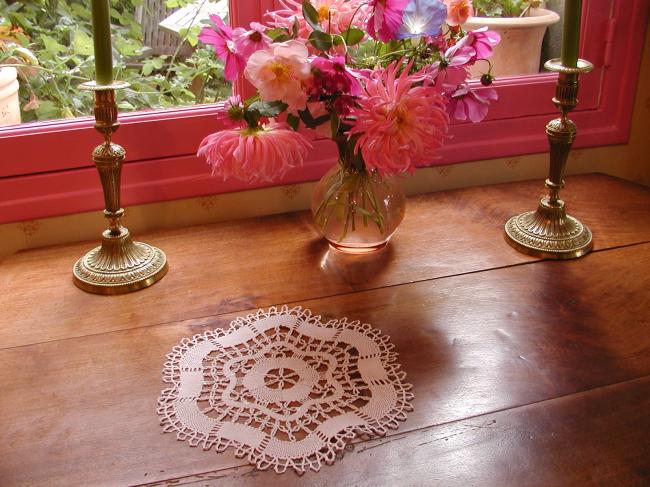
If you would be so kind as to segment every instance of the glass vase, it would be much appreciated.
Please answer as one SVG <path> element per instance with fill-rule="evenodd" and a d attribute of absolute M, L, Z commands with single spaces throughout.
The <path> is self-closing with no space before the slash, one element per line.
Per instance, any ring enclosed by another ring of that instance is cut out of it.
<path fill-rule="evenodd" d="M 333 248 L 348 253 L 365 253 L 377 251 L 385 247 L 403 219 L 405 211 L 405 196 L 395 176 L 383 177 L 375 171 L 369 172 L 364 169 L 358 169 L 339 163 L 322 177 L 312 195 L 311 210 L 316 227 Z"/>

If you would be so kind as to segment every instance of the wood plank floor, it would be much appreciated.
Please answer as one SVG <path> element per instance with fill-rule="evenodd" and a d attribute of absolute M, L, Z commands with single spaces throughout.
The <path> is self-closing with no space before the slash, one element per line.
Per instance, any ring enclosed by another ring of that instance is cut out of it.
<path fill-rule="evenodd" d="M 509 214 L 534 206 L 540 183 L 515 183 L 419 196 L 409 200 L 406 220 L 388 250 L 374 257 L 351 260 L 328 251 L 311 230 L 307 213 L 300 213 L 163 232 L 144 237 L 169 253 L 170 274 L 149 290 L 112 298 L 84 294 L 71 284 L 71 265 L 90 243 L 22 252 L 0 263 L 0 485 L 17 485 L 333 485 L 650 485 L 650 190 L 606 176 L 588 175 L 568 179 L 567 196 L 571 211 L 594 230 L 597 251 L 581 260 L 564 262 L 539 261 L 519 254 L 503 243 L 502 226 Z M 347 316 L 367 322 L 391 336 L 415 393 L 415 410 L 401 427 L 384 438 L 356 443 L 332 466 L 302 476 L 257 471 L 229 452 L 218 454 L 190 447 L 161 432 L 155 411 L 165 354 L 182 338 L 215 327 L 227 326 L 231 319 L 264 306 L 287 303 L 304 306 L 328 318 Z"/>

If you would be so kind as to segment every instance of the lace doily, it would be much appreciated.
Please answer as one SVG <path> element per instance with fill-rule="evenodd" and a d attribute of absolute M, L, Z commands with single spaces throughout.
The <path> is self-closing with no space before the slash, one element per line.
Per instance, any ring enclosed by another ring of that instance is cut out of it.
<path fill-rule="evenodd" d="M 395 429 L 411 410 L 411 385 L 404 383 L 405 374 L 395 362 L 397 356 L 388 337 L 366 324 L 344 318 L 323 323 L 307 309 L 274 308 L 234 320 L 229 329 L 217 329 L 183 339 L 167 357 L 162 379 L 173 386 L 162 392 L 157 409 L 165 432 L 176 432 L 178 440 L 187 440 L 190 445 L 221 451 L 233 446 L 238 457 L 245 457 L 260 469 L 272 467 L 280 474 L 290 468 L 301 474 L 308 468 L 318 471 L 323 463 L 331 464 L 339 452 L 357 435 L 384 435 L 388 429 Z"/>

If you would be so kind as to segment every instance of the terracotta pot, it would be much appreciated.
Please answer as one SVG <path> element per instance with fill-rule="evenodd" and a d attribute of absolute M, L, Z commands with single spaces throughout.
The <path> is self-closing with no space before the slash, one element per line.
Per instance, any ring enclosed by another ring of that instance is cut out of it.
<path fill-rule="evenodd" d="M 4 125 L 21 124 L 21 118 L 18 91 L 19 86 L 17 78 L 17 70 L 13 67 L 0 67 L 0 126 Z"/>
<path fill-rule="evenodd" d="M 539 72 L 541 50 L 543 38 L 548 26 L 558 22 L 560 18 L 556 12 L 544 9 L 531 9 L 530 16 L 513 18 L 483 17 L 470 17 L 463 27 L 467 30 L 473 30 L 485 26 L 501 35 L 501 42 L 494 50 L 494 55 L 490 59 L 493 65 L 493 74 L 497 77 L 516 75 L 534 74 Z M 479 62 L 471 70 L 473 76 L 479 76 L 488 69 L 487 63 Z"/>

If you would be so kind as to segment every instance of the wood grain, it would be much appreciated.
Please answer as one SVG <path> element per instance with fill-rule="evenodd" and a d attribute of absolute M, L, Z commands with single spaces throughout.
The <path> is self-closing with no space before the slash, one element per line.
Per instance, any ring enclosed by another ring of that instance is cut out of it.
<path fill-rule="evenodd" d="M 349 317 L 366 321 L 391 336 L 415 393 L 414 411 L 396 434 L 400 436 L 426 428 L 650 375 L 650 337 L 648 333 L 650 301 L 650 244 L 596 253 L 576 262 L 544 262 L 299 302 L 326 317 Z M 186 446 L 170 435 L 162 435 L 154 407 L 162 385 L 160 375 L 165 354 L 183 337 L 204 331 L 207 327 L 224 326 L 239 313 L 55 341 L 0 351 L 0 403 L 1 431 L 0 477 L 8 485 L 125 485 L 183 477 L 243 465 L 230 452 L 219 455 Z M 338 486 L 356 478 L 349 461 L 326 470 L 316 482 L 326 482 L 335 471 L 342 479 Z M 385 469 L 377 479 L 388 483 L 403 469 L 392 456 L 376 456 L 376 462 L 397 465 L 392 475 Z M 469 444 L 467 454 L 457 453 L 469 469 L 487 462 Z M 544 454 L 545 445 L 523 442 L 522 455 Z M 646 424 L 631 423 L 619 434 L 630 435 L 635 446 L 637 426 L 649 434 Z M 559 429 L 563 444 L 570 442 L 571 430 Z M 531 430 L 543 429 L 543 423 L 531 423 Z M 414 442 L 398 456 L 408 457 Z M 487 449 L 498 449 L 498 438 Z M 269 477 L 260 476 L 260 484 L 269 482 Z M 560 468 L 557 479 L 567 474 Z M 426 463 L 418 452 L 417 461 Z"/>
<path fill-rule="evenodd" d="M 242 487 L 280 484 L 284 487 L 301 486 L 414 486 L 476 487 L 489 486 L 563 487 L 598 486 L 645 486 L 650 484 L 648 433 L 650 426 L 650 376 L 645 378 L 517 408 L 363 443 L 348 451 L 332 467 L 325 467 L 320 473 L 308 472 L 302 477 L 290 474 L 279 478 L 274 472 L 261 472 L 248 465 L 228 470 L 204 473 L 175 480 L 173 485 Z"/>
<path fill-rule="evenodd" d="M 71 280 L 72 264 L 96 242 L 22 252 L 0 263 L 0 309 L 4 310 L 0 328 L 0 348 L 4 348 L 170 322 L 344 293 L 354 290 L 371 289 L 530 262 L 534 260 L 512 249 L 503 242 L 503 224 L 511 214 L 535 207 L 539 195 L 543 194 L 543 183 L 536 181 L 465 189 L 410 198 L 405 221 L 389 247 L 383 253 L 366 258 L 350 259 L 328 251 L 311 226 L 311 219 L 307 212 L 253 219 L 135 236 L 162 248 L 168 255 L 171 271 L 160 283 L 142 292 L 110 298 L 87 294 L 74 287 Z M 593 228 L 597 250 L 650 241 L 650 190 L 609 176 L 588 175 L 569 178 L 565 195 L 571 212 Z"/>

